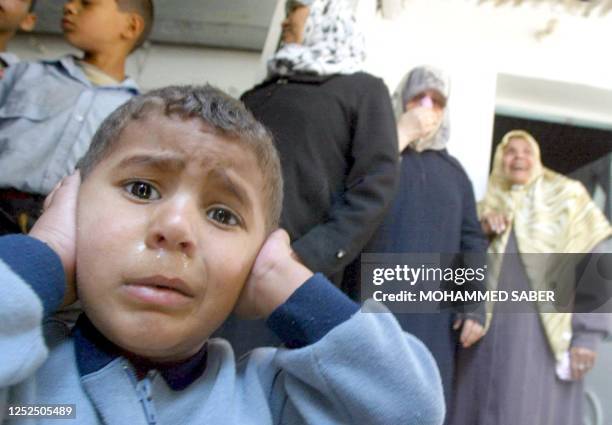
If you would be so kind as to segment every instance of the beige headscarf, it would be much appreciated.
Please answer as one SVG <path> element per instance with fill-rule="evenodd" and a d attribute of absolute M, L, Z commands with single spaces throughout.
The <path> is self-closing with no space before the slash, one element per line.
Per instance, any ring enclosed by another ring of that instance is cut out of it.
<path fill-rule="evenodd" d="M 588 253 L 599 243 L 612 235 L 612 228 L 603 214 L 593 202 L 585 189 L 580 182 L 565 177 L 542 166 L 538 144 L 530 134 L 522 130 L 515 130 L 506 134 L 497 148 L 485 198 L 479 205 L 479 216 L 494 212 L 505 214 L 511 223 L 502 234 L 493 239 L 489 248 L 489 253 L 503 253 L 512 230 L 515 234 L 520 254 L 535 253 L 543 254 L 564 253 Z M 534 156 L 534 164 L 529 181 L 523 185 L 512 185 L 504 175 L 502 162 L 505 149 L 511 138 L 524 138 L 531 146 Z M 558 360 L 569 348 L 571 340 L 571 313 L 545 313 L 541 312 L 540 316 L 552 351 Z M 563 265 L 546 263 L 547 267 L 542 267 L 543 261 L 533 256 L 521 255 L 532 288 L 538 290 L 551 289 L 550 283 L 564 272 Z M 501 265 L 494 262 L 489 273 L 494 284 Z"/>

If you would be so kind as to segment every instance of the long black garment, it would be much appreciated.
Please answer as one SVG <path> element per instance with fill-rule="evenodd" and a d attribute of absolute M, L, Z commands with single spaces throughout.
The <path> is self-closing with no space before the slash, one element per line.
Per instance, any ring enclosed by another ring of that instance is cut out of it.
<path fill-rule="evenodd" d="M 459 162 L 445 151 L 427 150 L 419 153 L 408 147 L 401 155 L 400 176 L 397 193 L 382 224 L 363 252 L 383 253 L 486 253 L 487 241 L 481 230 L 477 216 L 474 196 L 471 182 Z M 421 339 L 433 354 L 440 369 L 447 405 L 449 407 L 452 399 L 452 388 L 458 333 L 451 328 L 455 316 L 453 311 L 447 309 L 440 313 L 424 314 L 397 314 L 398 319 L 404 330 Z M 352 275 L 351 282 L 357 280 L 359 265 L 356 261 L 347 271 L 347 278 L 343 284 L 352 294 L 358 294 L 358 288 L 349 288 L 348 275 Z"/>
<path fill-rule="evenodd" d="M 329 76 L 298 75 L 270 80 L 245 93 L 241 98 L 255 116 L 272 132 L 282 165 L 284 181 L 284 199 L 281 226 L 288 231 L 294 249 L 306 266 L 315 272 L 320 272 L 336 282 L 340 282 L 343 268 L 357 257 L 379 224 L 393 196 L 397 177 L 397 133 L 388 91 L 382 80 L 365 73 Z"/>
<path fill-rule="evenodd" d="M 290 235 L 293 248 L 305 265 L 313 271 L 323 273 L 336 284 L 340 284 L 345 266 L 357 257 L 381 221 L 393 197 L 397 178 L 397 132 L 388 90 L 382 80 L 365 73 L 346 75 L 321 76 L 311 75 L 297 75 L 282 78 L 276 77 L 257 86 L 243 95 L 241 99 L 252 112 L 271 132 L 280 156 L 284 181 L 284 198 L 281 225 Z M 276 345 L 280 342 L 261 321 L 240 321 L 231 317 L 217 333 L 230 341 L 238 355 L 258 346 Z"/>

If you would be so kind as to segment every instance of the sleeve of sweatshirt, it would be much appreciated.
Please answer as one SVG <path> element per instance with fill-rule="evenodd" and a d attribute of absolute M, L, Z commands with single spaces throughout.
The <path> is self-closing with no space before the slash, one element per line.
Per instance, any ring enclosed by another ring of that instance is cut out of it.
<path fill-rule="evenodd" d="M 64 273 L 59 257 L 45 244 L 33 238 L 22 235 L 0 236 L 0 396 L 9 387 L 23 381 L 33 374 L 44 361 L 48 354 L 42 331 L 42 318 L 54 311 L 61 303 L 64 293 Z"/>
<path fill-rule="evenodd" d="M 277 350 L 273 363 L 281 370 L 273 391 L 282 393 L 283 405 L 278 410 L 280 423 L 303 424 L 324 424 L 357 423 L 367 425 L 390 424 L 438 425 L 443 423 L 445 408 L 440 375 L 433 357 L 419 340 L 403 331 L 391 313 L 379 303 L 368 301 L 360 309 L 321 275 L 317 274 L 300 288 L 269 317 L 268 324 L 284 342 L 286 347 Z"/>

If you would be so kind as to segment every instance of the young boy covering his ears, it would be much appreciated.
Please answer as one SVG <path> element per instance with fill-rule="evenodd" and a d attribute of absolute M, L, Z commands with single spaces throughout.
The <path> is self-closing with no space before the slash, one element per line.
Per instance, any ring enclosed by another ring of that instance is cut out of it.
<path fill-rule="evenodd" d="M 79 424 L 393 424 L 441 424 L 445 412 L 440 377 L 431 355 L 417 339 L 403 332 L 390 312 L 376 302 L 366 302 L 362 310 L 319 274 L 314 274 L 295 259 L 286 232 L 276 229 L 282 202 L 282 181 L 279 161 L 269 134 L 240 103 L 212 87 L 168 87 L 134 98 L 110 115 L 97 132 L 88 152 L 79 165 L 80 173 L 65 179 L 47 199 L 46 211 L 28 236 L 12 235 L 0 239 L 0 421 L 16 420 L 15 407 L 34 404 L 74 404 Z M 285 343 L 281 348 L 259 348 L 237 362 L 227 341 L 209 337 L 234 309 L 246 316 L 267 317 L 267 323 Z M 45 318 L 61 305 L 75 301 L 77 292 L 84 311 L 70 337 L 45 344 Z M 39 416 L 33 423 L 46 423 Z"/>

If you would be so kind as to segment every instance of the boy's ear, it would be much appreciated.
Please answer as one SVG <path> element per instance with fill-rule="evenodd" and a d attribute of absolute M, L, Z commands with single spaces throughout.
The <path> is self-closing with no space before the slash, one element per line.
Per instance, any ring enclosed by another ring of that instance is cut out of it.
<path fill-rule="evenodd" d="M 33 30 L 37 21 L 37 17 L 36 14 L 32 13 L 28 13 L 21 22 L 19 26 L 19 29 L 23 31 L 29 32 Z"/>
<path fill-rule="evenodd" d="M 130 40 L 134 43 L 136 42 L 144 30 L 145 26 L 145 22 L 143 18 L 139 14 L 135 13 L 129 13 L 127 20 L 127 24 L 123 30 L 122 35 L 126 40 Z"/>

